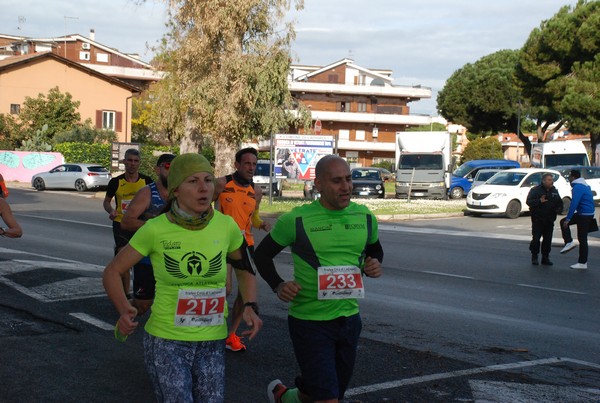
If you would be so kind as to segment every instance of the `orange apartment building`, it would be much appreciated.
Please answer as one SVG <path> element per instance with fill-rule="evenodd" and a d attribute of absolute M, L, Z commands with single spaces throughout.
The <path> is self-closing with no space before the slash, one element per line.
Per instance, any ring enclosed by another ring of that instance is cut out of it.
<path fill-rule="evenodd" d="M 32 38 L 0 34 L 0 113 L 17 113 L 26 96 L 35 97 L 40 93 L 46 94 L 51 88 L 58 86 L 61 92 L 70 92 L 74 99 L 81 102 L 79 109 L 83 121 L 90 118 L 96 127 L 114 130 L 117 134 L 118 141 L 127 142 L 131 141 L 131 125 L 132 97 L 147 88 L 152 83 L 161 79 L 163 73 L 158 71 L 135 55 L 123 53 L 95 41 L 95 32 L 91 29 L 89 38 L 77 34 L 50 38 Z"/>
<path fill-rule="evenodd" d="M 18 114 L 26 97 L 37 97 L 39 93 L 46 94 L 53 88 L 58 86 L 60 91 L 70 93 L 75 101 L 80 101 L 79 112 L 83 123 L 89 118 L 96 127 L 113 130 L 117 133 L 118 141 L 127 142 L 131 141 L 131 121 L 132 97 L 141 91 L 138 88 L 118 79 L 102 74 L 81 64 L 73 62 L 54 53 L 47 52 L 13 56 L 0 61 L 0 114 Z"/>
<path fill-rule="evenodd" d="M 386 161 L 394 162 L 395 153 L 395 137 L 397 131 L 404 131 L 410 126 L 431 124 L 432 117 L 424 115 L 410 115 L 409 103 L 425 98 L 431 98 L 431 89 L 419 86 L 405 86 L 393 85 L 392 70 L 369 69 L 356 65 L 352 59 L 344 59 L 325 66 L 314 66 L 292 65 L 288 78 L 289 88 L 293 97 L 304 105 L 311 111 L 313 128 L 318 128 L 308 133 L 301 131 L 297 134 L 319 134 L 333 136 L 335 140 L 334 151 L 354 166 L 370 166 L 375 163 Z M 269 150 L 268 141 L 258 143 L 261 150 Z"/>

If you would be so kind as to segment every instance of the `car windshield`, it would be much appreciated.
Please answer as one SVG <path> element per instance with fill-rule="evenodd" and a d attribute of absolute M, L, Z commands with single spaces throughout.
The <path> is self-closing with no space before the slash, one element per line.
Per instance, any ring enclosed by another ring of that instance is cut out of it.
<path fill-rule="evenodd" d="M 600 167 L 587 167 L 583 168 L 583 166 L 580 170 L 581 172 L 581 176 L 585 179 L 599 179 L 600 177 Z M 568 178 L 568 173 L 567 176 Z"/>
<path fill-rule="evenodd" d="M 260 163 L 256 165 L 256 169 L 254 175 L 257 176 L 266 176 L 268 177 L 270 173 L 269 170 L 269 164 L 267 163 Z"/>
<path fill-rule="evenodd" d="M 497 173 L 494 177 L 487 181 L 487 184 L 494 185 L 517 186 L 527 174 L 523 172 L 508 172 L 504 171 L 506 172 L 501 172 Z"/>
<path fill-rule="evenodd" d="M 566 165 L 588 165 L 588 160 L 586 154 L 556 154 L 552 155 L 545 155 L 545 166 L 550 167 Z"/>
<path fill-rule="evenodd" d="M 399 169 L 406 169 L 427 170 L 439 170 L 443 169 L 443 159 L 441 154 L 404 154 L 400 156 L 398 167 L 399 165 Z"/>
<path fill-rule="evenodd" d="M 486 181 L 491 178 L 491 177 L 497 173 L 497 171 L 486 172 L 482 172 L 480 171 L 476 177 L 475 180 L 478 181 L 482 181 L 480 182 Z"/>
<path fill-rule="evenodd" d="M 355 180 L 380 180 L 379 171 L 377 170 L 352 170 L 352 179 Z"/>
<path fill-rule="evenodd" d="M 88 166 L 88 171 L 93 172 L 104 173 L 108 173 L 109 171 L 105 168 L 101 166 L 90 166 L 89 168 Z"/>
<path fill-rule="evenodd" d="M 465 163 L 456 169 L 453 173 L 453 175 L 460 177 L 464 177 L 466 175 L 474 168 L 470 166 L 471 165 Z"/>

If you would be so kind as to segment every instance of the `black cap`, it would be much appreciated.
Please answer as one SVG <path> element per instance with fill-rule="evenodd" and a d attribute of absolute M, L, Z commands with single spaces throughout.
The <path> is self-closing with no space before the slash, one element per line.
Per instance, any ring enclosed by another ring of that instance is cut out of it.
<path fill-rule="evenodd" d="M 176 156 L 173 154 L 166 153 L 161 155 L 160 155 L 157 161 L 157 164 L 155 165 L 159 166 L 164 163 L 168 162 L 170 163 Z"/>

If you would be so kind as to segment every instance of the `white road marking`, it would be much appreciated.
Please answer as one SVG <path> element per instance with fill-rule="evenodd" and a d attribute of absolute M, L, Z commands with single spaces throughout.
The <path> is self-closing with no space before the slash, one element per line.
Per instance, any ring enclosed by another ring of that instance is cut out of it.
<path fill-rule="evenodd" d="M 474 277 L 470 276 L 457 275 L 453 274 L 445 273 L 430 271 L 422 271 L 425 273 L 442 276 L 449 277 L 465 279 L 474 279 Z"/>
<path fill-rule="evenodd" d="M 51 282 L 33 287 L 27 287 L 13 281 L 7 277 L 12 274 L 26 272 L 41 269 L 53 269 L 80 272 L 102 273 L 103 266 L 88 264 L 80 262 L 69 261 L 63 262 L 53 262 L 34 260 L 23 260 L 15 259 L 15 260 L 4 262 L 0 268 L 0 282 L 28 296 L 41 302 L 57 302 L 99 297 L 105 295 L 100 276 L 81 276 L 71 279 L 61 281 Z"/>
<path fill-rule="evenodd" d="M 67 262 L 87 265 L 87 263 L 83 263 L 79 261 L 57 257 L 52 256 L 38 253 L 27 252 L 25 251 L 21 251 L 13 249 L 4 248 L 0 247 L 0 254 L 9 254 L 7 253 L 16 254 L 24 254 L 38 257 L 50 259 L 55 260 L 62 262 Z"/>
<path fill-rule="evenodd" d="M 537 289 L 551 291 L 566 293 L 580 295 L 587 295 L 587 293 L 570 290 L 560 289 L 545 287 L 538 286 L 526 284 L 517 284 L 518 286 Z"/>
<path fill-rule="evenodd" d="M 522 368 L 541 365 L 554 364 L 568 362 L 591 367 L 596 369 L 600 369 L 600 365 L 594 363 L 558 357 L 558 358 L 541 359 L 530 361 L 526 361 L 475 368 L 434 374 L 411 378 L 352 388 L 346 392 L 346 396 L 354 396 L 390 389 L 427 382 L 465 376 L 480 374 L 489 372 L 502 371 Z"/>
<path fill-rule="evenodd" d="M 0 276 L 0 282 L 26 295 L 31 298 L 35 299 L 41 302 L 50 302 L 51 300 L 42 295 L 35 292 L 26 287 L 14 282 L 10 280 L 5 277 Z"/>
<path fill-rule="evenodd" d="M 600 400 L 600 389 L 540 384 L 523 384 L 512 382 L 501 382 L 474 380 L 470 380 L 469 384 L 471 388 L 475 402 L 537 402 L 541 400 L 545 401 L 562 402 L 572 402 L 576 401 L 581 402 L 587 401 L 591 402 Z M 539 398 L 543 395 L 543 399 Z"/>
<path fill-rule="evenodd" d="M 527 235 L 505 234 L 485 232 L 465 231 L 459 231 L 443 229 L 425 228 L 421 228 L 406 226 L 387 224 L 379 224 L 379 231 L 425 234 L 439 235 L 461 237 L 469 237 L 506 240 L 525 241 L 529 242 L 531 239 L 531 235 Z M 593 237 L 588 239 L 588 245 L 600 246 L 600 239 L 594 238 Z M 553 244 L 564 245 L 563 239 L 555 236 L 552 240 Z"/>
<path fill-rule="evenodd" d="M 78 312 L 76 313 L 70 313 L 70 315 L 99 328 L 103 330 L 106 330 L 113 331 L 115 326 L 108 323 L 100 320 L 90 315 L 85 313 Z"/>
<path fill-rule="evenodd" d="M 89 222 L 76 221 L 76 220 L 63 219 L 47 217 L 46 217 L 19 213 L 14 215 L 44 220 L 55 221 L 73 223 L 94 226 L 112 228 L 112 224 L 110 225 L 93 223 Z"/>

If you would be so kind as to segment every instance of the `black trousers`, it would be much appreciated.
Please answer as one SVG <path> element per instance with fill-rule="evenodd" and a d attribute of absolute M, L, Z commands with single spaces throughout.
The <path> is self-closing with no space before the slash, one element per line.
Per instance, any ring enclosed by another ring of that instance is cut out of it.
<path fill-rule="evenodd" d="M 561 219 L 560 223 L 562 235 L 564 242 L 567 243 L 574 241 L 571 235 L 570 226 L 573 225 L 577 225 L 577 238 L 579 242 L 579 256 L 578 263 L 587 263 L 588 255 L 588 233 L 591 222 L 593 220 L 594 216 L 583 216 L 575 213 L 569 222 L 569 226 L 565 228 L 563 224 L 566 217 Z"/>
<path fill-rule="evenodd" d="M 532 216 L 532 238 L 529 248 L 533 256 L 537 256 L 540 251 L 540 239 L 542 238 L 541 246 L 541 250 L 542 256 L 547 258 L 551 250 L 551 246 L 553 233 L 554 221 L 552 221 L 534 218 Z"/>

